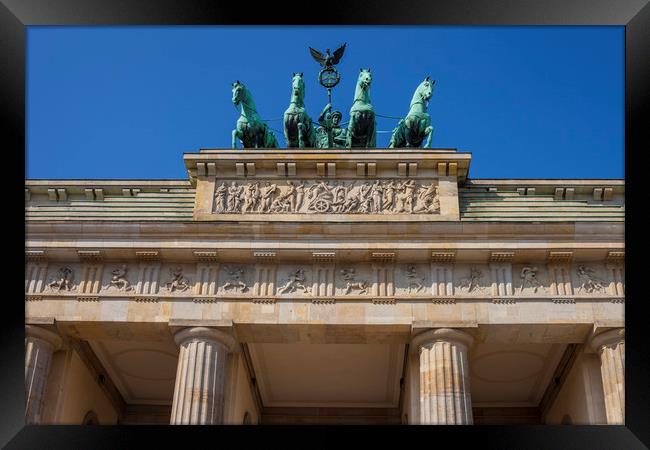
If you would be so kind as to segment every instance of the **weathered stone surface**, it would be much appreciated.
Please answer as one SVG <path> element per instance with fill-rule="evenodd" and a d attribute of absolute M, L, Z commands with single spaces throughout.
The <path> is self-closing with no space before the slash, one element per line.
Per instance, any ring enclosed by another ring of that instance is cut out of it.
<path fill-rule="evenodd" d="M 41 415 L 42 411 L 44 394 L 50 367 L 50 363 L 53 353 L 62 345 L 62 338 L 53 332 L 41 327 L 32 325 L 26 325 L 25 354 L 25 377 L 26 399 L 26 422 L 29 424 L 37 424 L 41 423 Z"/>
<path fill-rule="evenodd" d="M 614 329 L 594 336 L 591 341 L 591 347 L 600 354 L 602 379 L 607 419 L 608 424 L 624 425 L 625 421 L 625 329 Z"/>
<path fill-rule="evenodd" d="M 454 425 L 473 424 L 471 396 L 469 382 L 468 349 L 473 343 L 473 337 L 464 331 L 446 328 L 442 328 L 423 332 L 413 338 L 412 346 L 419 351 L 420 373 L 420 424 Z"/>
<path fill-rule="evenodd" d="M 221 331 L 204 327 L 194 327 L 183 329 L 175 334 L 174 339 L 180 347 L 180 351 L 171 416 L 171 424 L 223 424 L 224 392 L 226 369 L 226 359 L 228 351 L 233 351 L 235 344 L 234 338 Z"/>

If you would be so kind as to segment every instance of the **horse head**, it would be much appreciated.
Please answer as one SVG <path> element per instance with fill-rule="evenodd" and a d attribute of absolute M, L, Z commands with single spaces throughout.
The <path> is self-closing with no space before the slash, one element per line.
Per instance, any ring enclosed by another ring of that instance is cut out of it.
<path fill-rule="evenodd" d="M 422 100 L 427 101 L 432 97 L 433 85 L 435 84 L 435 80 L 431 81 L 428 75 L 420 84 L 417 89 L 419 93 Z"/>
<path fill-rule="evenodd" d="M 360 71 L 357 84 L 358 84 L 359 88 L 360 86 L 364 91 L 369 89 L 372 79 L 372 76 L 370 70 L 371 69 L 365 69 L 361 68 Z"/>
<path fill-rule="evenodd" d="M 299 73 L 294 73 L 292 80 L 292 95 L 298 98 L 304 98 L 304 92 L 305 86 L 303 78 L 303 72 Z"/>
<path fill-rule="evenodd" d="M 245 92 L 246 89 L 244 85 L 238 80 L 236 82 L 232 83 L 232 100 L 233 104 L 237 106 L 244 100 Z"/>

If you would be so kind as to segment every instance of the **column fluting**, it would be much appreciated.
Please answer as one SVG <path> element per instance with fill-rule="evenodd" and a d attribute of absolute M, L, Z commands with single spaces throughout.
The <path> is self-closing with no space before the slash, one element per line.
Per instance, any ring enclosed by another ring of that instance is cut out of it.
<path fill-rule="evenodd" d="M 32 325 L 26 325 L 25 350 L 25 373 L 26 407 L 25 419 L 27 424 L 40 424 L 43 405 L 43 400 L 53 353 L 60 348 L 62 344 L 62 338 L 53 332 L 41 327 Z"/>
<path fill-rule="evenodd" d="M 170 424 L 223 424 L 224 394 L 227 353 L 235 349 L 235 342 L 233 337 L 221 331 L 205 327 L 194 327 L 181 330 L 173 336 L 180 348 Z"/>
<path fill-rule="evenodd" d="M 607 331 L 592 338 L 591 343 L 591 348 L 599 354 L 601 363 L 601 371 L 607 421 L 608 424 L 624 424 L 625 410 L 625 328 L 620 328 Z"/>
<path fill-rule="evenodd" d="M 472 424 L 473 420 L 471 396 L 469 383 L 468 350 L 473 341 L 472 336 L 465 332 L 455 329 L 442 328 L 427 331 L 418 335 L 413 338 L 411 347 L 419 352 L 420 376 L 420 424 Z"/>

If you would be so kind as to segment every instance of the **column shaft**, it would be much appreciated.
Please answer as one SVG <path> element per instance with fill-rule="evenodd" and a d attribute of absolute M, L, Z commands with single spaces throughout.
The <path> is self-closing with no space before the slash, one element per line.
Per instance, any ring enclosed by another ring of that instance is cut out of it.
<path fill-rule="evenodd" d="M 436 329 L 421 334 L 415 337 L 412 345 L 419 350 L 420 372 L 420 424 L 472 424 L 473 420 L 467 357 L 468 353 L 468 348 L 472 341 L 472 337 L 466 333 L 458 330 L 448 329 Z"/>
<path fill-rule="evenodd" d="M 26 400 L 26 411 L 25 416 L 27 424 L 37 424 L 41 423 L 41 416 L 43 405 L 43 399 L 53 353 L 61 346 L 62 341 L 60 337 L 54 333 L 43 328 L 26 324 L 25 355 L 25 378 Z"/>
<path fill-rule="evenodd" d="M 625 333 L 625 329 L 615 329 L 600 334 L 594 337 L 591 344 L 593 349 L 599 353 L 601 362 L 601 372 L 605 403 L 607 422 L 609 424 L 624 424 L 625 412 L 625 343 L 624 339 Z"/>
<path fill-rule="evenodd" d="M 175 339 L 180 347 L 179 357 L 171 417 L 171 424 L 223 424 L 224 392 L 227 354 L 234 346 L 233 338 L 224 333 L 217 330 L 203 327 L 195 327 L 182 330 L 175 335 Z"/>

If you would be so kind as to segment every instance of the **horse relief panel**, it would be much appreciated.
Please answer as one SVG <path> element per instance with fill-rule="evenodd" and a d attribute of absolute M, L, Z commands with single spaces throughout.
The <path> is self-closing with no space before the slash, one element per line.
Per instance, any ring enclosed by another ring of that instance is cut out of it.
<path fill-rule="evenodd" d="M 431 295 L 431 289 L 430 264 L 423 264 L 412 263 L 410 264 L 397 264 L 395 267 L 395 294 L 399 296 L 401 295 L 408 296 L 424 296 Z"/>
<path fill-rule="evenodd" d="M 190 274 L 190 268 L 183 265 L 172 265 L 170 266 L 164 266 L 161 270 L 161 281 L 160 285 L 161 289 L 161 293 L 175 295 L 187 295 L 192 292 L 193 285 L 190 276 L 191 274 L 193 279 L 193 273 Z"/>
<path fill-rule="evenodd" d="M 44 292 L 59 293 L 74 292 L 77 290 L 79 281 L 79 265 L 75 264 L 62 264 L 52 267 L 53 270 L 49 270 L 46 279 L 47 280 L 45 285 Z"/>
<path fill-rule="evenodd" d="M 373 283 L 373 277 L 372 270 L 370 266 L 355 264 L 336 266 L 335 283 L 335 295 L 340 296 L 346 296 L 351 295 L 355 296 L 364 295 L 370 295 Z"/>
<path fill-rule="evenodd" d="M 480 264 L 470 264 L 468 265 L 460 265 L 456 267 L 454 273 L 455 279 L 454 283 L 456 295 L 478 297 L 482 297 L 491 295 L 491 284 L 489 266 Z"/>
<path fill-rule="evenodd" d="M 216 183 L 213 212 L 217 214 L 440 214 L 440 206 L 437 181 L 382 179 L 373 181 L 343 180 L 329 181 L 295 180 L 281 181 L 221 181 Z"/>
<path fill-rule="evenodd" d="M 311 296 L 312 282 L 311 270 L 307 267 L 299 266 L 284 266 L 278 269 L 278 284 L 277 295 L 280 296 L 285 295 L 295 297 L 304 297 Z"/>
<path fill-rule="evenodd" d="M 241 264 L 225 264 L 220 267 L 219 280 L 218 295 L 229 296 L 249 296 L 251 292 L 253 274 L 252 273 L 252 266 Z"/>
<path fill-rule="evenodd" d="M 587 296 L 600 295 L 608 295 L 608 288 L 610 283 L 606 269 L 602 264 L 597 264 L 591 263 L 582 262 L 574 264 L 573 270 L 574 290 L 576 295 L 583 295 Z"/>
<path fill-rule="evenodd" d="M 545 264 L 532 264 L 513 265 L 512 270 L 513 290 L 515 295 L 528 296 L 544 296 L 550 293 L 549 286 L 549 276 L 546 269 Z"/>

